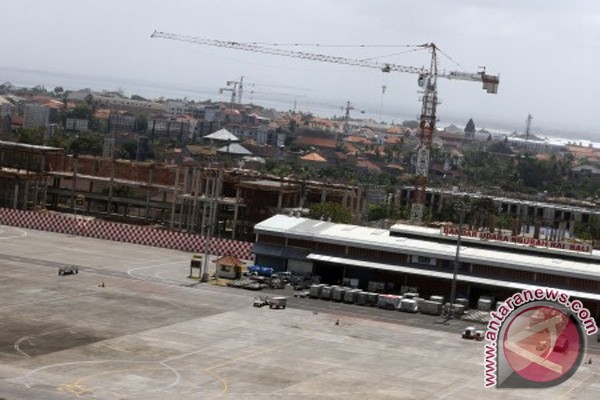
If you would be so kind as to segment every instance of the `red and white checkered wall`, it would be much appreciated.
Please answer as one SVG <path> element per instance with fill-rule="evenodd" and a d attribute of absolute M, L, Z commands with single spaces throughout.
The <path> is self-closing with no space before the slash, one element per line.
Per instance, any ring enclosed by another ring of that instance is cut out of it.
<path fill-rule="evenodd" d="M 204 252 L 205 240 L 203 236 L 187 233 L 179 232 L 144 226 L 140 226 L 111 222 L 70 215 L 0 208 L 0 224 L 59 233 L 151 246 L 198 253 Z M 231 255 L 243 260 L 253 259 L 252 249 L 253 243 L 226 239 L 212 238 L 209 243 L 209 253 L 217 255 Z"/>

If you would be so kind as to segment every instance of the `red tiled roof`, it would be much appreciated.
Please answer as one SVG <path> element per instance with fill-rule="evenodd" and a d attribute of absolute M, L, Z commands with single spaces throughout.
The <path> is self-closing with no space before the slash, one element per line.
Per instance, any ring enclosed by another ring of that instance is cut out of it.
<path fill-rule="evenodd" d="M 381 172 L 381 168 L 376 165 L 373 163 L 367 160 L 359 160 L 356 165 L 361 168 L 365 168 L 370 171 L 373 172 Z"/>
<path fill-rule="evenodd" d="M 328 161 L 317 153 L 316 152 L 313 152 L 299 158 L 304 161 L 322 162 L 326 162 Z"/>
<path fill-rule="evenodd" d="M 220 266 L 242 266 L 245 264 L 244 263 L 235 257 L 227 255 L 222 257 L 215 261 L 215 265 L 216 264 Z"/>
<path fill-rule="evenodd" d="M 336 147 L 336 142 L 332 139 L 320 138 L 305 136 L 301 136 L 297 139 L 297 143 L 302 145 L 318 147 L 328 148 L 332 149 Z"/>
<path fill-rule="evenodd" d="M 384 141 L 386 144 L 397 144 L 402 142 L 402 137 L 395 136 L 392 136 L 385 138 Z"/>
<path fill-rule="evenodd" d="M 347 154 L 354 155 L 358 154 L 359 150 L 356 147 L 349 143 L 345 143 L 345 145 L 344 147 Z"/>
<path fill-rule="evenodd" d="M 349 136 L 343 140 L 352 143 L 368 144 L 372 142 L 368 139 L 363 137 L 357 136 Z"/>

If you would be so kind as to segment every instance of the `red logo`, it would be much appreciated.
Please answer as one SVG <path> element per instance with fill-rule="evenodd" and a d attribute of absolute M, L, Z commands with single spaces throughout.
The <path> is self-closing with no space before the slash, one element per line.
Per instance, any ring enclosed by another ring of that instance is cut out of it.
<path fill-rule="evenodd" d="M 560 310 L 551 306 L 541 305 L 528 308 L 515 316 L 510 322 L 502 339 L 504 355 L 511 369 L 522 378 L 530 382 L 554 384 L 560 383 L 570 377 L 580 365 L 584 350 L 583 334 L 572 317 Z"/>

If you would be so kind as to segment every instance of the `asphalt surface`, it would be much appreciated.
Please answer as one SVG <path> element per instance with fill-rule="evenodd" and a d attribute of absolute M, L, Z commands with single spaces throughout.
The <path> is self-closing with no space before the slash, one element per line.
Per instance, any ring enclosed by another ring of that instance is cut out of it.
<path fill-rule="evenodd" d="M 487 390 L 483 388 L 483 343 L 461 340 L 460 331 L 470 323 L 454 320 L 442 325 L 439 317 L 405 313 L 307 298 L 294 298 L 292 289 L 256 292 L 198 283 L 188 278 L 190 253 L 0 226 L 0 399 L 161 399 L 202 398 L 261 399 L 266 398 L 339 399 L 517 398 L 539 398 L 540 392 Z M 543 392 L 549 398 L 600 398 L 600 374 L 595 364 L 582 366 L 573 378 L 557 388 Z M 254 296 L 269 295 L 290 295 L 285 311 L 251 307 Z M 58 276 L 58 268 L 65 265 L 78 266 L 79 274 Z"/>

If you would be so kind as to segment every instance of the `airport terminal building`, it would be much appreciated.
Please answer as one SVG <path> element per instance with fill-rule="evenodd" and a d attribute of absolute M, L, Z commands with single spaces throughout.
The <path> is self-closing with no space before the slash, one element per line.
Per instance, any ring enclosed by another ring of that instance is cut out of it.
<path fill-rule="evenodd" d="M 291 216 L 276 215 L 254 226 L 256 241 L 253 249 L 257 265 L 269 266 L 276 269 L 319 275 L 323 283 L 347 285 L 384 293 L 400 293 L 404 286 L 417 291 L 422 295 L 444 295 L 448 300 L 456 255 L 458 229 L 449 227 L 433 228 L 396 224 L 389 229 L 382 229 L 342 224 Z M 544 287 L 558 288 L 581 300 L 595 318 L 600 318 L 600 252 L 594 250 L 586 243 L 563 242 L 512 236 L 499 233 L 491 234 L 463 229 L 457 279 L 458 297 L 467 297 L 474 306 L 480 296 L 490 296 L 502 301 L 516 292 L 527 288 Z"/>

